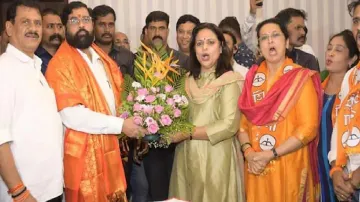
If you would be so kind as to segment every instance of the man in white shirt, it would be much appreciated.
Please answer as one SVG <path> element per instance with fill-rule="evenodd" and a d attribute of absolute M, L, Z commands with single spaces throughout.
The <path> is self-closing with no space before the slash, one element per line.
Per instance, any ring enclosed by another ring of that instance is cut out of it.
<path fill-rule="evenodd" d="M 233 57 L 233 52 L 234 54 L 237 50 L 236 42 L 236 38 L 232 32 L 228 30 L 222 30 L 223 32 L 224 37 L 226 42 L 226 44 L 230 51 L 231 55 L 231 63 L 234 71 L 239 73 L 245 78 L 248 71 L 248 68 L 245 67 L 236 63 Z"/>
<path fill-rule="evenodd" d="M 132 118 L 126 119 L 119 118 L 119 109 L 121 104 L 122 76 L 115 62 L 93 42 L 94 36 L 92 19 L 88 7 L 83 3 L 76 1 L 66 5 L 63 11 L 62 21 L 66 28 L 66 38 L 48 65 L 46 76 L 50 86 L 54 88 L 58 108 L 63 122 L 66 127 L 64 149 L 65 198 L 67 202 L 88 201 L 104 202 L 111 201 L 126 201 L 126 182 L 116 134 L 123 133 L 130 137 L 137 137 L 145 134 L 146 130 L 135 124 Z"/>
<path fill-rule="evenodd" d="M 53 91 L 48 85 L 41 71 L 41 59 L 33 54 L 41 41 L 42 31 L 42 22 L 39 7 L 34 1 L 22 0 L 11 4 L 7 12 L 6 30 L 9 36 L 9 43 L 5 52 L 0 58 L 0 90 L 1 94 L 0 105 L 0 202 L 22 201 L 31 202 L 37 201 L 42 202 L 47 201 L 60 202 L 63 191 L 63 168 L 62 159 L 63 137 L 63 128 L 60 116 L 57 111 L 55 97 Z"/>

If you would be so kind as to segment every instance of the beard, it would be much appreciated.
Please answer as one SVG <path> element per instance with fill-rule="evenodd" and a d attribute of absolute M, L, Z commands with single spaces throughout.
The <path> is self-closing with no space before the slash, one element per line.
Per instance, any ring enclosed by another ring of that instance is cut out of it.
<path fill-rule="evenodd" d="M 78 49 L 86 49 L 90 47 L 93 42 L 94 36 L 93 32 L 90 33 L 90 32 L 84 29 L 81 29 L 74 34 L 76 35 L 73 35 L 68 32 L 66 32 L 66 39 L 69 44 L 70 45 Z M 80 35 L 80 32 L 85 32 L 85 35 Z"/>

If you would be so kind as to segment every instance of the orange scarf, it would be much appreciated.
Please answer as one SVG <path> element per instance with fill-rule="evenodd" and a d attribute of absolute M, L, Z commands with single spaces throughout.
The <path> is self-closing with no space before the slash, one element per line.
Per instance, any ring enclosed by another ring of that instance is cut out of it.
<path fill-rule="evenodd" d="M 333 132 L 337 137 L 337 151 L 336 166 L 344 167 L 347 162 L 347 156 L 354 154 L 360 154 L 360 115 L 360 82 L 356 79 L 358 71 L 360 70 L 360 64 L 355 67 L 349 73 L 349 77 L 345 76 L 340 94 L 341 103 L 336 119 L 336 124 Z M 348 89 L 348 92 L 344 91 L 344 89 Z"/>
<path fill-rule="evenodd" d="M 64 173 L 66 201 L 70 202 L 87 201 L 92 201 L 95 195 L 98 202 L 113 201 L 126 201 L 126 182 L 119 149 L 118 141 L 116 135 L 93 135 L 77 131 L 67 128 L 65 133 L 64 148 Z M 54 90 L 59 112 L 65 108 L 81 105 L 93 111 L 104 114 L 110 115 L 111 113 L 105 98 L 89 66 L 76 49 L 72 47 L 65 41 L 60 47 L 49 64 L 46 75 L 49 84 Z M 117 112 L 120 105 L 120 97 L 122 80 L 122 76 L 115 62 L 108 56 L 96 45 L 92 43 L 92 47 L 100 57 L 104 65 L 105 70 L 113 88 L 116 104 Z"/>

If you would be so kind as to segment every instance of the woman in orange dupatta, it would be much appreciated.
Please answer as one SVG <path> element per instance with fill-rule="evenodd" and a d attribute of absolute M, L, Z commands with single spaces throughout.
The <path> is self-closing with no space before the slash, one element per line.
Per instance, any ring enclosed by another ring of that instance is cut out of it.
<path fill-rule="evenodd" d="M 359 52 L 356 42 L 350 30 L 345 30 L 331 37 L 328 44 L 327 50 L 325 54 L 326 60 L 326 70 L 330 73 L 322 84 L 322 88 L 324 89 L 324 101 L 321 119 L 320 130 L 320 136 L 318 149 L 319 171 L 321 186 L 321 197 L 322 201 L 333 202 L 337 202 L 332 181 L 329 175 L 331 167 L 328 160 L 328 154 L 330 150 L 330 145 L 335 119 L 336 110 L 338 109 L 340 102 L 338 94 L 339 93 L 341 84 L 345 75 L 349 68 L 357 64 Z"/>
<path fill-rule="evenodd" d="M 319 183 L 316 148 L 318 139 L 319 113 L 322 103 L 322 92 L 318 73 L 301 67 L 286 57 L 286 45 L 288 38 L 287 29 L 275 18 L 264 21 L 257 26 L 257 34 L 261 52 L 265 59 L 259 66 L 253 66 L 247 74 L 242 94 L 239 99 L 239 106 L 242 113 L 240 131 L 238 137 L 241 144 L 241 148 L 244 153 L 247 166 L 245 170 L 246 198 L 248 202 L 257 201 L 286 202 L 292 201 L 311 202 L 319 201 Z"/>

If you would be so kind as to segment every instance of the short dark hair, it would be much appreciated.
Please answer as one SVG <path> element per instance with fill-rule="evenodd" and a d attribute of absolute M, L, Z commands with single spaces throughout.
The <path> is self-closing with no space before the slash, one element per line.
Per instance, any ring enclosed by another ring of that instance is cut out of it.
<path fill-rule="evenodd" d="M 329 41 L 329 43 L 336 37 L 342 37 L 349 51 L 349 58 L 354 58 L 352 57 L 357 56 L 359 57 L 359 50 L 357 46 L 357 43 L 354 37 L 353 38 L 353 33 L 349 30 L 345 30 L 341 32 L 332 36 Z M 358 57 L 357 60 L 350 66 L 352 67 L 358 63 L 359 62 L 359 58 Z"/>
<path fill-rule="evenodd" d="M 282 10 L 274 17 L 277 18 L 281 21 L 279 22 L 283 23 L 286 27 L 289 24 L 292 17 L 301 17 L 305 20 L 307 20 L 307 15 L 305 11 L 303 10 L 296 9 L 292 8 L 289 8 Z"/>
<path fill-rule="evenodd" d="M 44 9 L 43 9 L 41 13 L 42 14 L 42 18 L 43 17 L 49 14 L 53 15 L 57 15 L 57 16 L 61 17 L 59 13 L 59 12 L 54 9 L 50 8 L 46 8 Z"/>
<path fill-rule="evenodd" d="M 289 38 L 289 34 L 284 24 L 282 23 L 281 22 L 278 18 L 272 18 L 265 20 L 258 24 L 256 28 L 257 36 L 258 41 L 260 37 L 260 31 L 263 26 L 267 24 L 275 24 L 279 26 L 281 31 L 285 37 L 285 39 L 288 39 Z"/>
<path fill-rule="evenodd" d="M 349 3 L 347 7 L 348 7 L 348 11 L 350 16 L 353 17 L 353 14 L 355 10 L 359 5 L 360 7 L 360 0 L 356 0 L 358 1 L 354 1 L 350 3 Z"/>
<path fill-rule="evenodd" d="M 92 17 L 95 22 L 98 18 L 99 17 L 103 17 L 109 14 L 112 14 L 114 17 L 114 21 L 116 21 L 116 14 L 114 10 L 114 9 L 109 6 L 105 5 L 98 5 L 100 6 L 96 6 L 92 11 Z"/>
<path fill-rule="evenodd" d="M 236 42 L 236 37 L 235 36 L 230 30 L 222 29 L 223 34 L 226 34 L 230 36 L 232 40 L 234 45 L 235 45 L 237 41 Z"/>
<path fill-rule="evenodd" d="M 225 17 L 219 24 L 219 28 L 230 31 L 232 31 L 235 36 L 236 37 L 240 37 L 238 38 L 242 39 L 240 25 L 236 17 L 234 16 L 227 16 L 229 17 Z"/>
<path fill-rule="evenodd" d="M 146 25 L 142 28 L 142 33 L 140 34 L 145 35 L 145 29 L 147 28 Z"/>
<path fill-rule="evenodd" d="M 165 21 L 167 25 L 168 28 L 169 24 L 169 15 L 167 13 L 160 11 L 152 11 L 146 18 L 145 23 L 146 21 L 146 27 L 148 27 L 151 22 L 154 22 Z"/>
<path fill-rule="evenodd" d="M 85 8 L 88 10 L 90 17 L 92 12 L 92 10 L 91 9 L 87 7 L 87 5 L 79 1 L 73 1 L 72 3 L 66 4 L 63 10 L 61 18 L 63 25 L 66 25 L 68 20 L 69 15 L 71 14 L 74 9 Z"/>
<path fill-rule="evenodd" d="M 225 39 L 222 32 L 215 24 L 211 23 L 202 23 L 195 27 L 192 33 L 192 36 L 190 44 L 190 76 L 192 76 L 196 79 L 200 79 L 201 67 L 200 62 L 198 61 L 195 50 L 196 38 L 197 34 L 202 30 L 204 29 L 208 29 L 212 31 L 216 36 L 219 41 L 222 51 L 218 59 L 215 72 L 216 78 L 220 77 L 220 76 L 226 72 L 231 71 L 233 70 L 230 61 L 231 56 L 229 48 L 226 45 Z"/>
<path fill-rule="evenodd" d="M 176 24 L 176 29 L 177 31 L 180 25 L 186 23 L 186 22 L 190 22 L 194 24 L 196 25 L 194 26 L 196 26 L 200 24 L 200 20 L 198 18 L 194 16 L 189 14 L 184 14 L 186 15 L 181 16 L 178 20 Z"/>
<path fill-rule="evenodd" d="M 39 4 L 34 0 L 17 0 L 11 4 L 10 5 L 7 10 L 6 21 L 10 21 L 14 22 L 17 14 L 17 8 L 21 6 L 37 9 L 39 13 L 40 14 L 41 14 L 41 10 Z"/>

